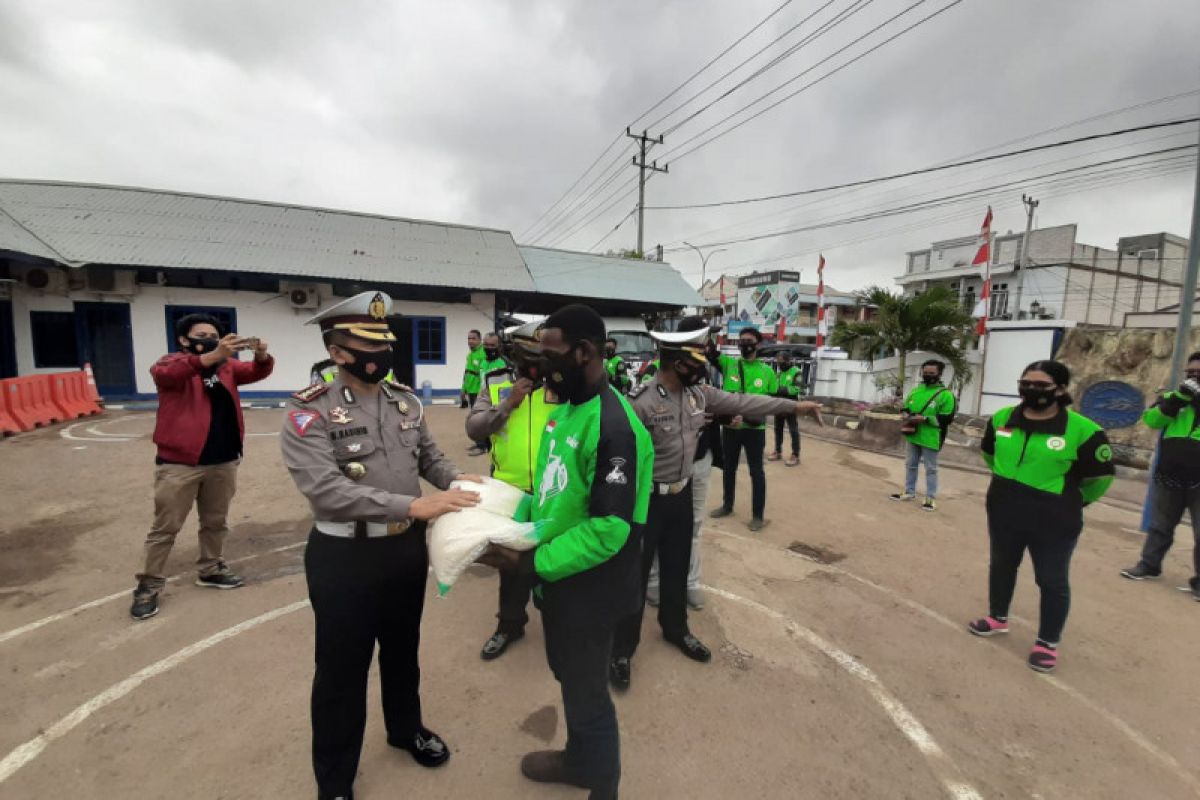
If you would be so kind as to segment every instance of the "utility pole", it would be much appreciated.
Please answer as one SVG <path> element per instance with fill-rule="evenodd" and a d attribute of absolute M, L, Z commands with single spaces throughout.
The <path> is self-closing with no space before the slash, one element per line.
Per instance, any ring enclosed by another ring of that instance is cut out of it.
<path fill-rule="evenodd" d="M 662 134 L 656 138 L 648 136 L 648 132 L 644 129 L 641 135 L 634 135 L 627 126 L 626 136 L 637 141 L 639 146 L 639 154 L 633 157 L 633 165 L 639 167 L 639 196 L 637 210 L 637 252 L 644 257 L 644 252 L 643 248 L 646 171 L 669 173 L 668 165 L 658 166 L 656 161 L 646 162 L 647 151 L 654 145 L 664 143 L 664 138 Z"/>
<path fill-rule="evenodd" d="M 1029 269 L 1031 261 L 1028 255 L 1029 251 L 1029 242 L 1033 221 L 1034 213 L 1040 202 L 1029 196 L 1022 194 L 1022 202 L 1027 212 L 1027 224 L 1022 241 L 1020 254 L 1017 260 L 1017 267 L 1019 272 L 1013 309 L 1013 320 L 1019 319 L 1021 311 L 1021 299 L 1025 273 Z"/>
<path fill-rule="evenodd" d="M 1197 167 L 1190 236 L 1187 260 L 1180 297 L 1179 316 L 1169 377 L 1165 388 L 1169 390 L 1179 385 L 1186 358 L 1190 350 L 1193 310 L 1196 300 L 1197 280 L 1200 269 L 1200 167 Z M 1154 499 L 1154 483 L 1151 479 L 1148 488 L 1140 529 L 1144 532 L 1148 531 Z M 1156 448 L 1151 468 L 1153 472 L 1157 467 L 1160 448 Z"/>

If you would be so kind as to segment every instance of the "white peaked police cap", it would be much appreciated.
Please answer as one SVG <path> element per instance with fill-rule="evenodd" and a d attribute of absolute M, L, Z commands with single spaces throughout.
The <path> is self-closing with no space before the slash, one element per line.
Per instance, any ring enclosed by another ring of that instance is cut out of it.
<path fill-rule="evenodd" d="M 356 295 L 321 312 L 307 320 L 305 324 L 318 324 L 323 333 L 334 330 L 340 330 L 352 336 L 368 340 L 393 342 L 397 340 L 390 330 L 386 319 L 392 312 L 392 300 L 388 294 L 376 291 L 368 291 Z"/>

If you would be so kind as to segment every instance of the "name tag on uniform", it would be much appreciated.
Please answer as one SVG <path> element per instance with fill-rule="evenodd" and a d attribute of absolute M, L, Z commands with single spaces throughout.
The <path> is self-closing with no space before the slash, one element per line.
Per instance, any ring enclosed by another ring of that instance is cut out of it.
<path fill-rule="evenodd" d="M 400 423 L 400 430 L 405 431 L 415 429 L 419 427 L 419 423 L 416 421 L 405 421 Z"/>
<path fill-rule="evenodd" d="M 1011 438 L 1013 434 L 1013 430 L 1008 428 L 1000 428 L 996 430 L 996 436 L 1004 438 Z"/>

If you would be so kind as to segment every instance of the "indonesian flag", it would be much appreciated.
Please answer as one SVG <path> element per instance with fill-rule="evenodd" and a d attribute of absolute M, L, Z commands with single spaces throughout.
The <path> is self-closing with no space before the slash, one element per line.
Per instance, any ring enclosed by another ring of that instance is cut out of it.
<path fill-rule="evenodd" d="M 724 283 L 725 281 L 723 274 L 719 280 L 720 301 L 723 310 L 726 303 L 726 299 Z"/>
<path fill-rule="evenodd" d="M 786 335 L 786 317 L 781 316 L 776 333 L 776 339 L 778 342 L 782 342 Z"/>
<path fill-rule="evenodd" d="M 817 324 L 816 345 L 818 350 L 824 346 L 824 341 L 827 334 L 826 316 L 826 312 L 824 300 L 824 288 L 823 273 L 825 265 L 825 261 L 823 254 L 819 256 L 818 275 L 817 306 Z"/>
<path fill-rule="evenodd" d="M 973 267 L 981 266 L 985 269 L 983 275 L 984 279 L 980 298 L 971 316 L 978 318 L 976 328 L 977 334 L 981 336 L 986 334 L 991 291 L 990 262 L 990 228 L 993 218 L 992 210 L 989 205 L 981 230 L 979 247 L 971 265 Z"/>

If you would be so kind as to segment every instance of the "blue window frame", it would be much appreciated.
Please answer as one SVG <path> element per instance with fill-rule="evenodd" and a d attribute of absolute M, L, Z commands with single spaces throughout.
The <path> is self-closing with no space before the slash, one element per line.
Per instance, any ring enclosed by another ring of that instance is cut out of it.
<path fill-rule="evenodd" d="M 413 356 L 414 364 L 421 365 L 445 365 L 446 358 L 445 317 L 411 317 L 413 324 Z"/>
<path fill-rule="evenodd" d="M 165 309 L 167 348 L 167 352 L 173 352 L 180 349 L 175 334 L 175 326 L 177 321 L 188 314 L 202 313 L 211 315 L 219 321 L 222 335 L 237 331 L 237 324 L 236 309 L 231 307 L 188 306 L 175 305 L 166 305 Z"/>

